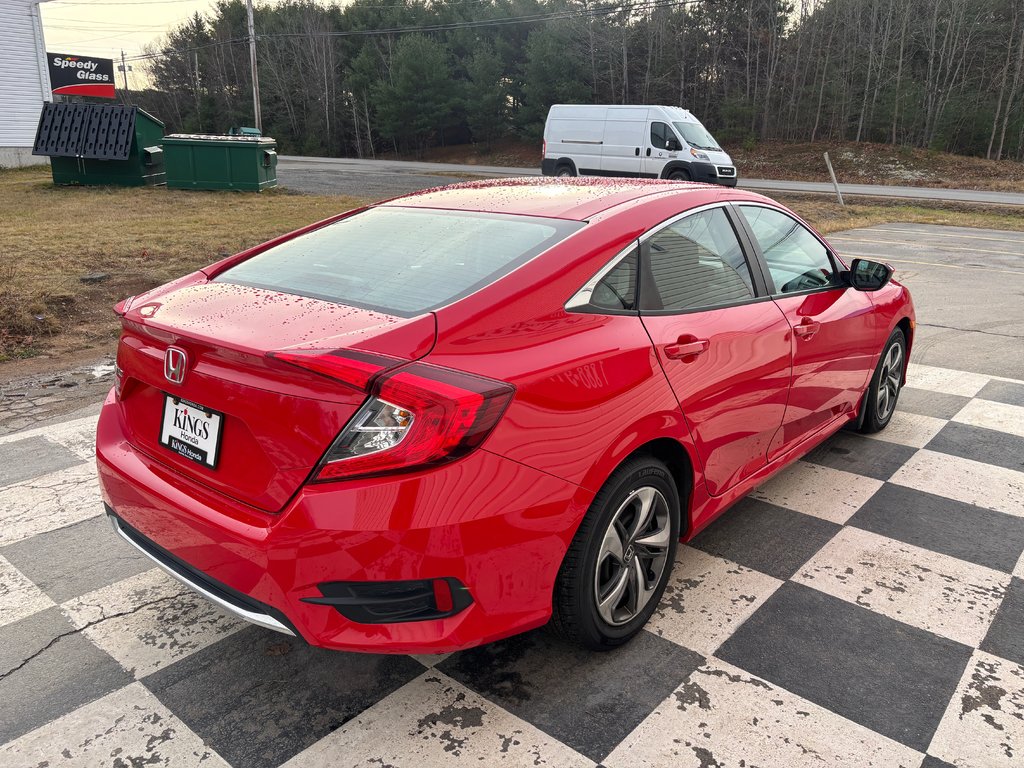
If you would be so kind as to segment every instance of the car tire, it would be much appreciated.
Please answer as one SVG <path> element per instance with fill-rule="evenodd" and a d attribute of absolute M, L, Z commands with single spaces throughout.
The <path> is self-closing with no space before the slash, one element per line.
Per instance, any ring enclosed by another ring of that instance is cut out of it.
<path fill-rule="evenodd" d="M 691 181 L 691 176 L 689 172 L 685 170 L 676 170 L 669 174 L 669 179 L 675 181 Z"/>
<path fill-rule="evenodd" d="M 878 432 L 885 428 L 891 420 L 895 410 L 902 384 L 906 362 L 906 341 L 903 331 L 898 328 L 892 332 L 883 350 L 865 397 L 863 405 L 864 414 L 859 431 L 866 434 Z"/>
<path fill-rule="evenodd" d="M 577 175 L 571 165 L 564 164 L 559 166 L 556 170 L 556 177 L 574 177 Z"/>
<path fill-rule="evenodd" d="M 670 575 L 678 543 L 680 524 L 680 499 L 673 477 L 663 463 L 648 456 L 639 456 L 628 461 L 616 470 L 600 490 L 583 520 L 568 550 L 556 579 L 550 628 L 562 638 L 594 650 L 610 650 L 626 643 L 641 630 L 657 607 Z"/>

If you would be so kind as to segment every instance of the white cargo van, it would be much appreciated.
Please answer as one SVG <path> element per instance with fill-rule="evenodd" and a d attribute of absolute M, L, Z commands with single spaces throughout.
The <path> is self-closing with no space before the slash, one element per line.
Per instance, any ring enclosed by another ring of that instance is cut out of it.
<path fill-rule="evenodd" d="M 731 159 L 707 130 L 687 109 L 669 106 L 569 105 L 552 105 L 545 124 L 542 169 L 543 175 L 566 176 L 589 175 L 643 177 L 707 182 L 730 186 L 736 186 L 737 174 Z"/>

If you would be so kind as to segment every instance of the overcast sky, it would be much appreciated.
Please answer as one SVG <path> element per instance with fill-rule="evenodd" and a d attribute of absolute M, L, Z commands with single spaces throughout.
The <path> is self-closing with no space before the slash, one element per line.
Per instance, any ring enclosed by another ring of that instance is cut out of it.
<path fill-rule="evenodd" d="M 119 59 L 122 48 L 127 56 L 142 54 L 144 46 L 157 40 L 197 11 L 203 13 L 212 7 L 212 0 L 54 0 L 40 5 L 47 51 L 60 53 L 80 54 Z M 129 85 L 132 85 L 132 76 L 140 77 L 141 72 L 129 73 Z"/>

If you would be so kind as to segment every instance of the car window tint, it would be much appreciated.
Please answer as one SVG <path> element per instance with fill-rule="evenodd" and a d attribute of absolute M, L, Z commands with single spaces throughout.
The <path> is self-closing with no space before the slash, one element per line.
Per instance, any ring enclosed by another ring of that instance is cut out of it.
<path fill-rule="evenodd" d="M 284 242 L 230 268 L 216 277 L 216 281 L 270 289 L 403 316 L 420 314 L 467 295 L 491 283 L 584 226 L 582 222 L 523 216 L 380 206 Z"/>
<path fill-rule="evenodd" d="M 773 209 L 756 206 L 739 206 L 762 250 L 777 293 L 790 293 L 839 285 L 838 277 L 834 264 L 825 246 L 808 230 L 793 218 Z"/>
<path fill-rule="evenodd" d="M 755 294 L 749 269 L 739 241 L 723 208 L 716 208 L 691 215 L 661 230 L 647 241 L 647 257 L 653 290 L 644 289 L 642 309 L 683 311 L 724 305 L 753 298 Z"/>
<path fill-rule="evenodd" d="M 603 278 L 596 285 L 591 295 L 590 305 L 602 309 L 621 310 L 635 310 L 636 279 L 637 267 L 637 251 L 635 250 L 624 258 Z"/>
<path fill-rule="evenodd" d="M 667 149 L 667 143 L 669 139 L 676 138 L 667 124 L 662 122 L 651 122 L 651 134 L 650 138 L 652 147 L 660 149 Z"/>

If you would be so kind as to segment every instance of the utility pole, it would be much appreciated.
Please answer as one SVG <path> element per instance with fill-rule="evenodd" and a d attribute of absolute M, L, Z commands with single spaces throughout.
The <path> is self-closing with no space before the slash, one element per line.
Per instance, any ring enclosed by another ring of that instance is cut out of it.
<path fill-rule="evenodd" d="M 246 0 L 247 19 L 250 53 L 251 71 L 253 90 L 253 103 L 255 128 L 262 132 L 262 127 L 259 92 L 256 50 L 256 41 L 254 31 L 253 6 L 252 0 Z"/>
<path fill-rule="evenodd" d="M 118 67 L 118 69 L 123 75 L 124 90 L 127 102 L 131 103 L 130 94 L 128 85 L 127 72 L 132 70 L 132 67 L 126 63 L 126 58 L 125 53 L 122 48 L 121 53 L 121 63 Z"/>

